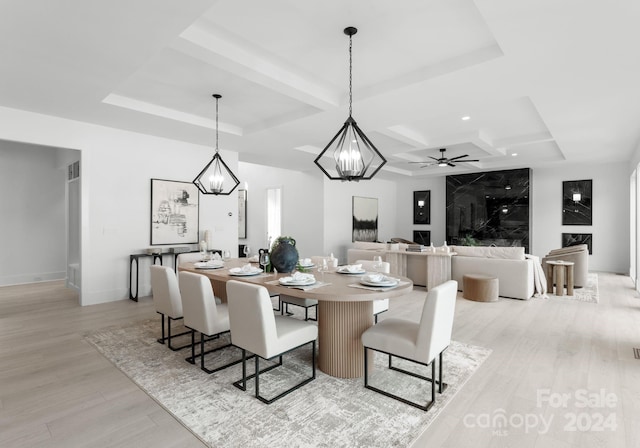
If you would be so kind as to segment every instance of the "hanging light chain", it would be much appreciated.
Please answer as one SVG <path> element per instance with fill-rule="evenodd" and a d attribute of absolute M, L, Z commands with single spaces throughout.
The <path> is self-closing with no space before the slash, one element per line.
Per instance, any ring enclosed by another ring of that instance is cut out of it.
<path fill-rule="evenodd" d="M 216 141 L 215 150 L 217 154 L 218 152 L 219 145 L 218 128 L 218 119 L 219 111 L 218 106 L 219 100 L 219 96 L 215 96 L 216 100 Z"/>
<path fill-rule="evenodd" d="M 352 35 L 349 35 L 349 115 L 351 118 L 352 114 Z"/>

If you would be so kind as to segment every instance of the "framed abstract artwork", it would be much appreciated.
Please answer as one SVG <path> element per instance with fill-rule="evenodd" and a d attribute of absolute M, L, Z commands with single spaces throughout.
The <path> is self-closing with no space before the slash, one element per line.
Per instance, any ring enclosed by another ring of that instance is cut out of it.
<path fill-rule="evenodd" d="M 592 225 L 592 180 L 577 180 L 575 181 L 563 181 L 562 194 L 562 201 L 563 205 L 562 214 L 562 225 Z"/>
<path fill-rule="evenodd" d="M 588 252 L 591 256 L 592 252 L 592 234 L 582 233 L 562 233 L 562 247 L 566 247 L 578 245 L 582 244 L 586 244 L 588 248 Z"/>
<path fill-rule="evenodd" d="M 413 224 L 430 224 L 430 189 L 425 191 L 413 191 Z"/>
<path fill-rule="evenodd" d="M 150 241 L 151 245 L 188 244 L 197 244 L 199 235 L 199 192 L 196 186 L 190 182 L 156 179 L 151 179 L 151 198 Z"/>
<path fill-rule="evenodd" d="M 247 239 L 247 218 L 246 214 L 247 210 L 247 190 L 241 188 L 238 192 L 238 238 L 243 239 Z"/>
<path fill-rule="evenodd" d="M 428 230 L 414 230 L 413 233 L 413 242 L 426 246 L 429 246 L 431 243 L 430 235 L 430 231 Z"/>
<path fill-rule="evenodd" d="M 366 241 L 373 242 L 377 241 L 378 235 L 378 198 L 373 198 L 361 197 L 353 196 L 352 203 L 352 242 L 359 241 Z"/>

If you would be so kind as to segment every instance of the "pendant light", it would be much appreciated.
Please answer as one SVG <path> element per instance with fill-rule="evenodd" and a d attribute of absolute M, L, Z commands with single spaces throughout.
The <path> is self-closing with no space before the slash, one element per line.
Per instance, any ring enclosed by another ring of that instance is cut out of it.
<path fill-rule="evenodd" d="M 344 33 L 349 36 L 349 116 L 342 127 L 320 154 L 316 158 L 314 162 L 330 180 L 355 181 L 371 179 L 386 162 L 386 160 L 361 130 L 352 116 L 352 36 L 357 33 L 357 29 L 353 27 L 344 28 Z"/>
<path fill-rule="evenodd" d="M 219 153 L 218 140 L 218 102 L 222 95 L 216 94 L 211 95 L 216 99 L 216 136 L 215 153 L 212 159 L 198 175 L 193 182 L 203 194 L 224 195 L 228 195 L 236 189 L 240 182 L 223 160 Z"/>

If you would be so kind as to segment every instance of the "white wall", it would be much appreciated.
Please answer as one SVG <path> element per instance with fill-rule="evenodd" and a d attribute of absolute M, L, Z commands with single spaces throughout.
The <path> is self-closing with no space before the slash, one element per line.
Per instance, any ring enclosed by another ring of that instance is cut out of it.
<path fill-rule="evenodd" d="M 550 249 L 561 247 L 561 233 L 591 233 L 593 237 L 593 253 L 589 258 L 589 269 L 593 271 L 604 271 L 628 274 L 629 267 L 629 246 L 630 242 L 629 231 L 629 169 L 627 163 L 596 164 L 586 164 L 580 165 L 571 163 L 557 168 L 533 169 L 532 213 L 533 219 L 532 253 L 543 257 Z M 593 179 L 593 226 L 562 226 L 562 181 Z"/>
<path fill-rule="evenodd" d="M 4 124 L 0 131 L 0 139 L 82 150 L 81 181 L 82 221 L 81 225 L 82 243 L 81 301 L 83 305 L 118 300 L 128 298 L 129 284 L 129 254 L 144 251 L 150 244 L 150 178 L 157 178 L 190 182 L 211 158 L 213 154 L 212 148 L 159 138 L 8 108 L 0 108 L 0 121 Z M 237 196 L 200 196 L 200 230 L 215 228 L 214 245 L 228 244 L 237 240 Z M 150 291 L 147 260 L 141 264 L 140 295 L 147 295 Z M 237 153 L 221 150 L 221 155 L 232 170 L 237 171 Z"/>
<path fill-rule="evenodd" d="M 613 163 L 611 164 L 569 164 L 556 168 L 537 168 L 532 170 L 532 200 L 530 212 L 533 218 L 530 253 L 542 257 L 552 249 L 562 247 L 562 233 L 591 233 L 593 237 L 593 254 L 589 258 L 589 270 L 627 273 L 629 268 L 629 171 L 627 163 Z M 431 230 L 431 238 L 435 245 L 441 245 L 444 240 L 446 232 L 446 217 L 444 212 L 446 200 L 446 176 L 418 180 L 409 180 L 398 183 L 398 208 L 397 227 L 401 237 L 411 239 L 413 229 Z M 593 226 L 562 226 L 562 181 L 593 179 Z M 431 225 L 412 225 L 412 199 L 414 190 L 431 190 Z"/>
<path fill-rule="evenodd" d="M 2 249 L 0 253 L 0 285 L 6 285 L 63 279 L 66 277 L 66 231 L 65 198 L 66 169 L 58 167 L 57 152 L 51 149 L 7 141 L 0 141 L 0 191 L 2 191 L 2 210 L 0 222 L 0 235 L 2 235 Z"/>
<path fill-rule="evenodd" d="M 444 243 L 446 235 L 446 217 L 445 213 L 446 201 L 446 176 L 433 177 L 416 179 L 409 179 L 398 184 L 397 213 L 397 228 L 399 234 L 394 236 L 412 240 L 414 230 L 429 230 L 432 243 L 436 246 L 440 246 Z M 421 191 L 423 190 L 429 190 L 431 203 L 430 208 L 430 224 L 413 225 L 413 191 Z"/>
<path fill-rule="evenodd" d="M 358 196 L 378 198 L 379 227 L 378 240 L 387 242 L 391 237 L 398 236 L 396 230 L 396 205 L 397 191 L 395 182 L 374 179 L 369 181 L 353 182 L 328 181 L 318 168 L 303 172 L 268 167 L 240 162 L 239 171 L 248 184 L 248 222 L 247 239 L 239 241 L 250 245 L 254 254 L 259 247 L 266 247 L 266 188 L 282 186 L 283 190 L 283 234 L 295 238 L 301 257 L 334 254 L 342 264 L 347 262 L 347 250 L 352 244 L 352 196 Z"/>
<path fill-rule="evenodd" d="M 240 244 L 250 244 L 252 254 L 256 254 L 259 248 L 267 248 L 266 195 L 266 188 L 282 187 L 282 234 L 295 238 L 300 257 L 308 257 L 323 254 L 323 242 L 321 236 L 323 232 L 323 185 L 320 173 L 315 171 L 303 172 L 268 167 L 247 163 L 239 162 L 239 175 L 247 185 L 247 238 L 238 240 Z"/>
<path fill-rule="evenodd" d="M 347 249 L 352 246 L 352 197 L 357 196 L 373 198 L 378 198 L 378 241 L 387 241 L 391 238 L 398 236 L 396 216 L 398 212 L 397 205 L 398 191 L 396 183 L 375 178 L 369 181 L 351 182 L 332 181 L 323 176 L 324 190 L 324 249 L 323 254 L 334 253 L 341 263 L 347 263 Z"/>

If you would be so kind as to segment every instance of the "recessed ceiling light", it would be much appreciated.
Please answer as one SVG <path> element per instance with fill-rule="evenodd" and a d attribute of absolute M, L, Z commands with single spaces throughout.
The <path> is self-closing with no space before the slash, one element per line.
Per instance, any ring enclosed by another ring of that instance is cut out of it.
<path fill-rule="evenodd" d="M 471 117 L 469 116 L 463 116 L 461 119 L 464 121 L 470 120 Z"/>
<path fill-rule="evenodd" d="M 515 152 L 510 155 L 514 157 L 518 156 L 518 153 L 515 153 Z"/>

